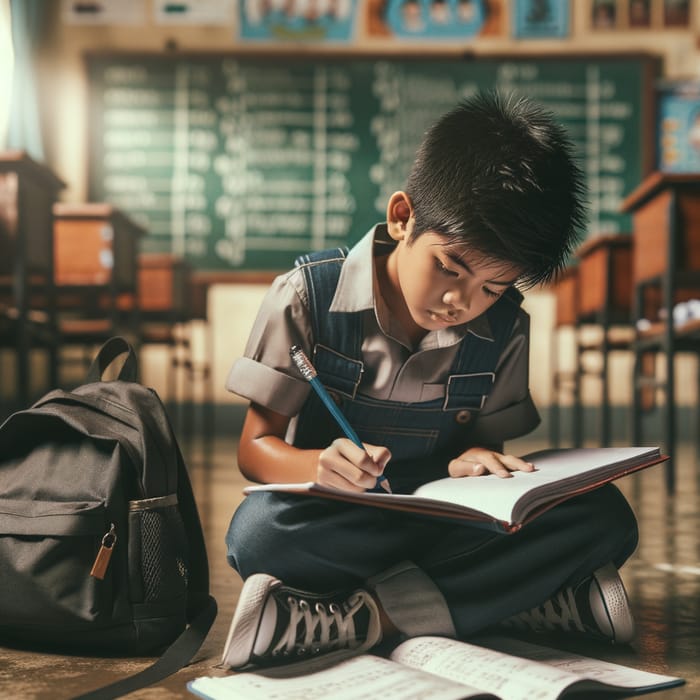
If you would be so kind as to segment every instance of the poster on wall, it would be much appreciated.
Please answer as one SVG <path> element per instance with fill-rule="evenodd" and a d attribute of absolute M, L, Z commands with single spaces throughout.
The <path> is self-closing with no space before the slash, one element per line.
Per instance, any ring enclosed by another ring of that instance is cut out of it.
<path fill-rule="evenodd" d="M 232 21 L 232 10 L 233 0 L 154 0 L 153 15 L 155 23 L 162 25 L 178 24 L 183 25 L 229 25 Z"/>
<path fill-rule="evenodd" d="M 672 28 L 688 28 L 690 20 L 690 0 L 663 0 L 663 22 L 665 27 Z"/>
<path fill-rule="evenodd" d="M 129 25 L 144 24 L 146 20 L 146 13 L 145 0 L 62 0 L 61 12 L 62 20 L 65 24 L 100 25 Z"/>
<path fill-rule="evenodd" d="M 618 15 L 617 4 L 615 0 L 593 0 L 591 6 L 591 28 L 595 31 L 616 29 L 618 21 Z"/>
<path fill-rule="evenodd" d="M 658 149 L 658 167 L 660 171 L 675 173 L 700 173 L 700 82 L 690 81 L 663 85 L 659 88 Z"/>
<path fill-rule="evenodd" d="M 651 27 L 652 11 L 651 0 L 629 0 L 628 9 L 628 24 L 631 29 L 642 29 Z"/>
<path fill-rule="evenodd" d="M 619 30 L 664 30 L 687 29 L 691 26 L 693 19 L 691 15 L 693 10 L 700 11 L 700 4 L 695 5 L 689 0 L 589 0 L 589 28 L 594 31 Z M 516 5 L 521 5 L 521 0 L 517 1 Z"/>
<path fill-rule="evenodd" d="M 520 0 L 512 4 L 513 18 L 513 33 L 516 38 L 560 38 L 569 36 L 569 0 Z"/>
<path fill-rule="evenodd" d="M 503 9 L 501 0 L 367 0 L 365 7 L 366 11 L 366 29 L 369 36 L 374 38 L 385 37 L 407 40 L 475 39 L 487 35 L 499 35 L 502 30 L 502 15 Z"/>
<path fill-rule="evenodd" d="M 300 41 L 347 42 L 352 38 L 355 18 L 357 11 L 357 0 L 239 0 L 239 38 L 244 41 Z"/>

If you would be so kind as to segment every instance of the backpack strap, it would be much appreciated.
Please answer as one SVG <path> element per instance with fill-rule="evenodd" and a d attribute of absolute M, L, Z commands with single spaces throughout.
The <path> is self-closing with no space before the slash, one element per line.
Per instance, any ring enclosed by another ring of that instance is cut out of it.
<path fill-rule="evenodd" d="M 215 619 L 217 612 L 216 600 L 209 594 L 201 609 L 191 621 L 189 625 L 167 649 L 156 662 L 142 671 L 108 685 L 75 697 L 73 700 L 111 700 L 161 681 L 173 674 L 188 664 L 201 646 L 209 631 Z"/>
<path fill-rule="evenodd" d="M 116 378 L 120 380 L 134 382 L 138 381 L 138 364 L 136 354 L 130 343 L 124 338 L 120 336 L 114 336 L 106 341 L 98 352 L 87 372 L 86 382 L 91 383 L 100 381 L 105 371 L 112 363 L 116 358 L 125 353 L 127 354 L 123 364 Z"/>

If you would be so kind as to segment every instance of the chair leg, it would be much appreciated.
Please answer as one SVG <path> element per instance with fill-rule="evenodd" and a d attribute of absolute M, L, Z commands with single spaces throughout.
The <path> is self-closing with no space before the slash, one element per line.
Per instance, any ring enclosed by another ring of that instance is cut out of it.
<path fill-rule="evenodd" d="M 672 349 L 666 349 L 666 393 L 664 411 L 664 427 L 666 451 L 670 458 L 666 464 L 666 483 L 668 492 L 671 493 L 675 491 L 675 450 L 677 434 L 676 423 L 674 353 Z"/>
<path fill-rule="evenodd" d="M 560 447 L 560 425 L 559 404 L 560 392 L 559 359 L 558 354 L 559 350 L 558 343 L 558 332 L 555 327 L 552 332 L 551 343 L 551 365 L 552 369 L 551 380 L 550 421 L 550 442 L 554 448 Z"/>
<path fill-rule="evenodd" d="M 696 442 L 695 447 L 697 453 L 700 453 L 700 354 L 696 354 L 696 403 L 697 409 L 696 423 L 697 427 L 695 433 Z"/>

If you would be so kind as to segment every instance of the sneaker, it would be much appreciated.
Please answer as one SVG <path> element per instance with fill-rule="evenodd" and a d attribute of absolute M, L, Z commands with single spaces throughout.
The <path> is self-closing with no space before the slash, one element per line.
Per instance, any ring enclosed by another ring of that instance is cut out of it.
<path fill-rule="evenodd" d="M 514 616 L 502 622 L 500 626 L 537 631 L 576 631 L 595 638 L 623 644 L 631 641 L 635 633 L 635 626 L 624 585 L 615 566 L 611 562 L 597 570 L 589 577 L 575 587 L 564 589 L 540 606 Z"/>
<path fill-rule="evenodd" d="M 372 597 L 365 590 L 357 590 L 346 596 L 331 594 L 316 594 L 290 588 L 274 577 L 266 574 L 254 574 L 245 581 L 231 625 L 222 658 L 222 664 L 237 670 L 248 665 L 265 666 L 283 665 L 311 660 L 321 655 L 348 656 L 359 654 L 376 645 L 381 639 L 381 628 L 378 608 Z"/>

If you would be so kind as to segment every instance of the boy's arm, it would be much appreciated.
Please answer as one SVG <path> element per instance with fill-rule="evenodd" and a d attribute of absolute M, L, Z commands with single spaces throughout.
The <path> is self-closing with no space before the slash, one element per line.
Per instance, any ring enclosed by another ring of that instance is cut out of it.
<path fill-rule="evenodd" d="M 302 450 L 294 447 L 285 442 L 284 438 L 290 418 L 254 403 L 252 403 L 247 411 L 239 442 L 238 455 L 238 465 L 242 474 L 249 480 L 264 483 L 283 483 L 316 481 L 316 470 L 321 450 Z"/>
<path fill-rule="evenodd" d="M 252 402 L 247 412 L 240 439 L 238 453 L 238 467 L 248 480 L 265 483 L 287 483 L 312 481 L 329 486 L 346 490 L 361 491 L 373 487 L 389 459 L 390 454 L 387 448 L 365 444 L 365 451 L 346 438 L 337 439 L 325 449 L 301 449 L 288 444 L 284 439 L 290 418 Z"/>

